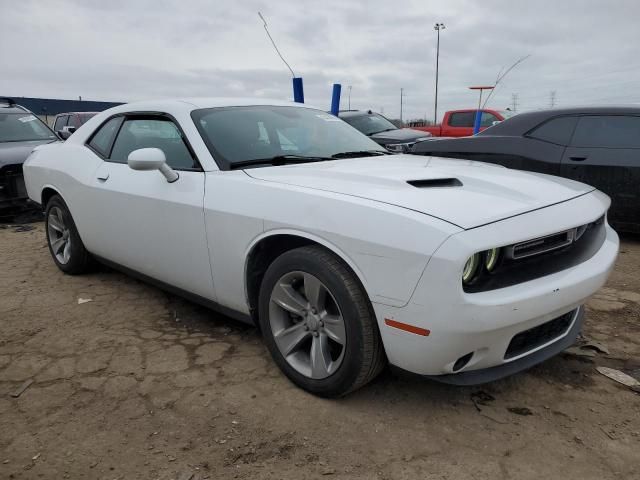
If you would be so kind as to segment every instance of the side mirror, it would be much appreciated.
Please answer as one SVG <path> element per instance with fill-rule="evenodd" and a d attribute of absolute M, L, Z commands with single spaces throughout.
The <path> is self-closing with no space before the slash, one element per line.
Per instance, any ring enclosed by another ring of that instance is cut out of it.
<path fill-rule="evenodd" d="M 76 127 L 70 126 L 65 126 L 60 130 L 56 131 L 56 133 L 61 139 L 65 140 L 69 138 L 76 130 Z"/>
<path fill-rule="evenodd" d="M 498 120 L 497 120 L 492 122 L 492 126 L 494 126 L 502 122 Z"/>
<path fill-rule="evenodd" d="M 131 169 L 141 171 L 159 170 L 165 177 L 170 184 L 178 180 L 179 176 L 177 172 L 167 165 L 165 154 L 161 149 L 155 148 L 143 148 L 132 151 L 128 157 L 128 164 Z"/>

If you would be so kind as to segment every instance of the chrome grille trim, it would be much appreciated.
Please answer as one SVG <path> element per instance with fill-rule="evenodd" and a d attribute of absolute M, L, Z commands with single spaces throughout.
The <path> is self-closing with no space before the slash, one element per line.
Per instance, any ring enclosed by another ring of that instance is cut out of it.
<path fill-rule="evenodd" d="M 511 259 L 516 260 L 526 258 L 560 249 L 570 245 L 580 237 L 586 228 L 580 227 L 533 239 L 506 247 L 506 256 Z M 558 237 L 556 241 L 552 241 L 554 237 Z"/>

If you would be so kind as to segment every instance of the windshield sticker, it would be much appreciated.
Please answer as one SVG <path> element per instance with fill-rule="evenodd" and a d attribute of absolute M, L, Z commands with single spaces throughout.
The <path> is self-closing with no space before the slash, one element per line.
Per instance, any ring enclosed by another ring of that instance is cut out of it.
<path fill-rule="evenodd" d="M 18 120 L 23 123 L 24 123 L 36 120 L 36 117 L 32 115 L 28 115 L 30 116 L 20 117 Z"/>
<path fill-rule="evenodd" d="M 341 119 L 335 116 L 326 114 L 317 114 L 316 116 L 319 118 L 323 119 L 325 121 L 341 121 Z"/>

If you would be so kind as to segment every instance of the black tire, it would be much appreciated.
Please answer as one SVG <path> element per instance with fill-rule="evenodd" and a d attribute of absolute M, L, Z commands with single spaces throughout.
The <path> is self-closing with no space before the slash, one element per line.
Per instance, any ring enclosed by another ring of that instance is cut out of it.
<path fill-rule="evenodd" d="M 347 265 L 332 253 L 320 246 L 308 246 L 291 250 L 281 255 L 268 267 L 261 285 L 259 299 L 259 319 L 265 342 L 276 363 L 289 379 L 298 386 L 314 394 L 325 397 L 337 397 L 345 395 L 363 386 L 375 378 L 385 366 L 386 359 L 373 309 L 360 282 Z M 313 275 L 327 287 L 335 300 L 342 314 L 347 340 L 344 349 L 344 356 L 339 367 L 328 378 L 314 379 L 301 374 L 288 363 L 276 344 L 270 322 L 270 305 L 272 293 L 279 279 L 291 272 L 304 272 Z"/>
<path fill-rule="evenodd" d="M 93 266 L 93 260 L 91 256 L 84 246 L 68 208 L 61 196 L 57 195 L 53 195 L 49 200 L 45 209 L 45 228 L 47 240 L 47 244 L 53 260 L 59 269 L 65 273 L 73 275 L 81 274 L 90 271 Z M 69 255 L 69 260 L 65 263 L 61 262 L 54 253 L 52 246 L 52 239 L 50 235 L 50 217 L 53 209 L 54 212 L 61 212 L 65 227 L 68 229 L 68 235 L 70 240 Z"/>

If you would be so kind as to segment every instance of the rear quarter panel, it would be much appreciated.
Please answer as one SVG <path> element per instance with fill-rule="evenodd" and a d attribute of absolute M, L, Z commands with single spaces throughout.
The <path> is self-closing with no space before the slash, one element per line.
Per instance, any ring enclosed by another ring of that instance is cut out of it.
<path fill-rule="evenodd" d="M 83 240 L 89 250 L 91 246 L 91 232 L 90 225 L 95 219 L 95 206 L 92 202 L 90 187 L 94 179 L 94 173 L 103 162 L 99 157 L 82 145 L 66 143 L 53 144 L 40 147 L 25 161 L 24 168 L 25 183 L 29 197 L 37 203 L 42 203 L 42 193 L 45 188 L 51 188 L 59 193 L 71 211 L 74 221 Z"/>

